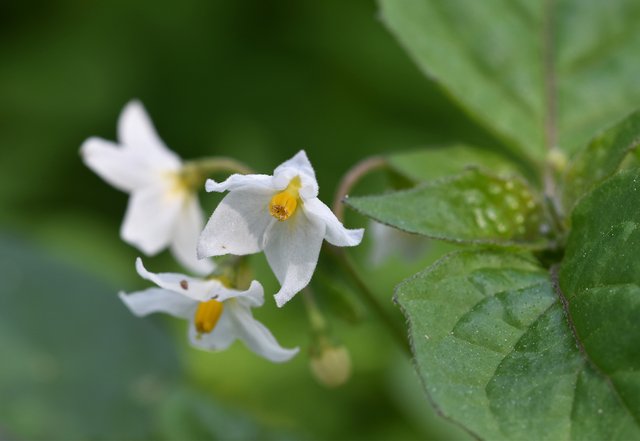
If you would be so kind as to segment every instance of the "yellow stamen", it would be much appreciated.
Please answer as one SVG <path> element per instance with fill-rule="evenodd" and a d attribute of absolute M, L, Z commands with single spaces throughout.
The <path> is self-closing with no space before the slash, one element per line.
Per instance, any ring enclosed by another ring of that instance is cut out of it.
<path fill-rule="evenodd" d="M 223 311 L 223 303 L 216 300 L 211 300 L 204 302 L 200 302 L 195 313 L 194 322 L 196 329 L 199 334 L 209 333 L 213 330 L 219 319 Z"/>
<path fill-rule="evenodd" d="M 287 188 L 273 196 L 269 205 L 270 214 L 280 221 L 284 221 L 290 218 L 295 212 L 298 204 L 299 196 L 299 191 L 301 187 L 301 181 L 299 176 L 297 176 L 291 180 Z"/>

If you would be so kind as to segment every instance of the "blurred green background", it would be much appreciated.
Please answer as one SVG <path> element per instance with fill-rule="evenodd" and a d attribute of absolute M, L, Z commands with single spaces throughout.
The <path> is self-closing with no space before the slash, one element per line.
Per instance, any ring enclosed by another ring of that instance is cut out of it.
<path fill-rule="evenodd" d="M 329 390 L 315 382 L 308 370 L 309 333 L 304 308 L 299 297 L 280 311 L 270 299 L 277 286 L 261 255 L 253 259 L 267 294 L 267 306 L 256 313 L 285 347 L 301 346 L 301 353 L 290 363 L 276 366 L 254 355 L 238 343 L 222 354 L 200 352 L 187 346 L 184 324 L 159 317 L 137 320 L 120 303 L 115 293 L 148 287 L 136 276 L 133 263 L 139 253 L 117 236 L 128 196 L 112 189 L 83 165 L 77 152 L 84 139 L 94 135 L 114 140 L 118 114 L 129 99 L 141 99 L 165 142 L 185 159 L 217 155 L 232 156 L 265 173 L 303 147 L 316 168 L 323 200 L 330 202 L 338 180 L 357 161 L 370 155 L 459 141 L 493 148 L 497 143 L 456 108 L 434 84 L 423 77 L 378 20 L 375 2 L 368 0 L 281 1 L 271 0 L 91 2 L 76 0 L 42 2 L 0 1 L 0 358 L 0 439 L 436 439 L 465 437 L 464 433 L 433 414 L 409 361 L 357 298 L 350 299 L 362 314 L 355 325 L 332 314 L 321 283 L 314 284 L 335 336 L 352 352 L 353 376 L 345 387 Z M 368 239 L 354 254 L 381 301 L 398 320 L 403 320 L 391 300 L 395 283 L 421 269 L 443 250 L 434 246 L 423 260 L 409 265 L 394 257 L 378 272 L 367 262 Z M 167 253 L 144 260 L 152 271 L 178 270 Z M 383 190 L 384 180 L 373 178 L 357 188 L 356 194 Z M 325 263 L 320 278 L 331 280 L 336 269 Z M 366 226 L 365 220 L 349 214 L 349 226 Z M 203 202 L 209 211 L 215 204 L 203 194 Z"/>

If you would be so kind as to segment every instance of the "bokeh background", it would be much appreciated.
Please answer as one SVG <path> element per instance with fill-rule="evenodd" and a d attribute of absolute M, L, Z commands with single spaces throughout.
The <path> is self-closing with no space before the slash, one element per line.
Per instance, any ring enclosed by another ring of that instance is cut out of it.
<path fill-rule="evenodd" d="M 301 353 L 292 362 L 276 366 L 250 353 L 239 343 L 219 355 L 201 352 L 187 346 L 184 323 L 160 317 L 134 318 L 117 299 L 118 290 L 132 291 L 148 286 L 135 275 L 134 260 L 139 253 L 119 239 L 119 228 L 128 197 L 110 187 L 83 165 L 78 152 L 83 139 L 94 135 L 114 140 L 118 114 L 130 98 L 142 100 L 164 141 L 184 158 L 223 155 L 236 158 L 265 173 L 304 147 L 317 170 L 323 200 L 330 201 L 341 176 L 362 157 L 460 141 L 491 148 L 499 144 L 466 117 L 435 85 L 421 74 L 377 18 L 376 3 L 370 0 L 285 1 L 281 0 L 184 0 L 180 2 L 138 1 L 7 1 L 0 3 L 0 439 L 434 439 L 466 437 L 463 432 L 433 414 L 410 363 L 357 297 L 349 298 L 356 315 L 336 314 L 321 283 L 314 286 L 336 339 L 350 350 L 353 366 L 352 380 L 338 389 L 328 389 L 317 383 L 308 372 L 309 328 L 299 297 L 279 311 L 270 300 L 257 314 L 284 346 L 301 346 Z M 370 237 L 352 253 L 388 311 L 403 320 L 391 300 L 394 284 L 423 267 L 444 249 L 433 245 L 421 261 L 409 264 L 392 257 L 380 270 L 369 265 Z M 261 255 L 252 259 L 269 298 L 277 286 Z M 144 260 L 152 271 L 179 270 L 167 253 Z M 367 179 L 355 192 L 361 194 L 385 190 L 384 177 Z M 337 269 L 325 263 L 319 278 L 332 282 Z M 366 221 L 348 212 L 349 226 L 366 226 Z M 208 211 L 216 202 L 201 194 Z"/>

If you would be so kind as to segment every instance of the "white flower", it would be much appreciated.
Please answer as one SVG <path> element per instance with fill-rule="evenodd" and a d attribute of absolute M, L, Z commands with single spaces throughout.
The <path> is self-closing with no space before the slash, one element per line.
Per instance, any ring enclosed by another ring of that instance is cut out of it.
<path fill-rule="evenodd" d="M 247 291 L 240 291 L 228 288 L 220 281 L 215 279 L 204 280 L 174 273 L 151 273 L 145 269 L 139 257 L 136 262 L 136 268 L 140 276 L 155 283 L 161 288 L 153 288 L 129 294 L 120 293 L 120 297 L 129 309 L 137 316 L 144 316 L 157 312 L 163 312 L 181 318 L 189 320 L 189 338 L 192 345 L 205 350 L 216 351 L 228 348 L 236 339 L 240 339 L 255 353 L 273 362 L 285 362 L 298 353 L 299 348 L 287 349 L 281 347 L 268 329 L 254 318 L 250 308 L 262 306 L 264 302 L 263 289 L 259 282 L 253 281 Z"/>
<path fill-rule="evenodd" d="M 281 284 L 281 289 L 275 296 L 277 305 L 282 306 L 309 283 L 316 266 L 323 238 L 335 246 L 355 246 L 361 242 L 364 229 L 352 230 L 346 229 L 326 205 L 317 198 L 318 186 L 314 171 L 304 151 L 300 152 L 276 168 L 273 175 L 233 175 L 220 184 L 208 179 L 206 186 L 207 191 L 230 191 L 216 208 L 203 231 L 198 244 L 198 257 L 204 257 L 228 254 L 243 255 L 255 253 L 263 250 L 271 267 Z"/>
<path fill-rule="evenodd" d="M 176 154 L 167 148 L 156 132 L 141 103 L 137 101 L 131 101 L 124 108 L 118 122 L 118 144 L 96 137 L 88 138 L 81 147 L 81 154 L 86 165 L 114 187 L 131 194 L 121 231 L 121 238 L 148 255 L 154 255 L 169 246 L 177 260 L 191 270 L 200 274 L 207 274 L 214 268 L 211 261 L 197 259 L 196 248 L 198 237 L 204 223 L 204 216 L 195 192 L 188 188 L 181 176 L 182 161 Z"/>

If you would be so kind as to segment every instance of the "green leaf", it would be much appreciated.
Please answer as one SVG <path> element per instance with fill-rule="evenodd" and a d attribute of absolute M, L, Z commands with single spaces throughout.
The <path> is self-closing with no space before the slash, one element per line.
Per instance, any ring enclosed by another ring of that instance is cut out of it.
<path fill-rule="evenodd" d="M 572 296 L 591 288 L 612 285 L 631 284 L 640 285 L 640 223 L 640 169 L 619 172 L 607 180 L 582 199 L 573 212 L 572 221 L 572 230 L 569 236 L 564 260 L 562 264 L 562 288 Z"/>
<path fill-rule="evenodd" d="M 638 71 L 637 56 L 640 39 L 640 3 L 635 0 L 613 0 L 604 2 L 575 0 L 548 0 L 544 1 L 504 0 L 471 1 L 465 0 L 380 0 L 383 20 L 423 71 L 438 82 L 465 108 L 488 128 L 534 157 L 541 158 L 547 150 L 557 145 L 563 150 L 574 151 L 586 143 L 595 132 L 614 123 L 636 108 L 640 102 L 640 90 L 637 86 Z"/>
<path fill-rule="evenodd" d="M 510 176 L 519 174 L 518 167 L 502 155 L 488 150 L 461 144 L 433 147 L 413 151 L 394 154 L 387 157 L 392 170 L 415 182 L 423 182 L 458 174 L 470 168 L 479 168 L 499 176 Z"/>
<path fill-rule="evenodd" d="M 597 136 L 583 149 L 578 153 L 568 166 L 564 176 L 565 189 L 563 194 L 565 205 L 568 209 L 572 208 L 575 202 L 591 188 L 616 172 L 629 152 L 640 145 L 640 111 L 636 111 L 620 122 Z"/>
<path fill-rule="evenodd" d="M 608 376 L 578 346 L 559 297 L 554 291 L 548 272 L 529 257 L 494 251 L 464 251 L 447 256 L 425 271 L 402 283 L 397 288 L 396 299 L 408 319 L 417 368 L 429 397 L 443 415 L 458 422 L 479 438 L 496 440 L 639 439 L 638 413 L 624 401 L 625 396 L 637 393 L 638 389 L 632 381 L 633 369 L 619 380 L 630 382 L 629 387 L 614 389 Z M 586 315 L 575 316 L 576 323 L 589 322 L 594 329 L 599 327 L 589 310 Z M 610 354 L 618 354 L 616 343 L 609 337 Z M 637 309 L 625 314 L 625 318 L 637 315 Z"/>
<path fill-rule="evenodd" d="M 572 219 L 573 228 L 569 238 L 560 278 L 562 292 L 569 302 L 569 310 L 580 345 L 598 371 L 607 377 L 609 386 L 614 389 L 636 422 L 640 421 L 640 276 L 640 215 L 640 169 L 618 172 L 582 199 L 574 211 Z"/>
<path fill-rule="evenodd" d="M 488 175 L 476 170 L 471 170 L 463 174 L 447 179 L 431 182 L 414 189 L 376 196 L 356 197 L 347 199 L 347 204 L 363 214 L 383 223 L 408 232 L 456 242 L 493 244 L 503 246 L 518 246 L 534 248 L 541 248 L 548 244 L 540 234 L 548 228 L 543 222 L 543 212 L 537 197 L 530 187 L 521 180 L 501 178 Z"/>
<path fill-rule="evenodd" d="M 2 285 L 0 300 L 0 347 L 2 351 L 2 367 L 0 371 L 0 414 L 1 427 L 21 439 L 147 439 L 155 433 L 154 413 L 166 393 L 181 377 L 179 362 L 170 338 L 151 322 L 134 317 L 117 298 L 117 289 L 68 265 L 57 261 L 20 241 L 0 235 L 0 278 Z"/>

